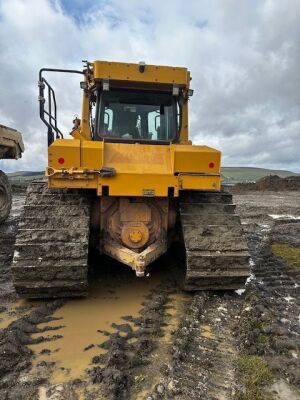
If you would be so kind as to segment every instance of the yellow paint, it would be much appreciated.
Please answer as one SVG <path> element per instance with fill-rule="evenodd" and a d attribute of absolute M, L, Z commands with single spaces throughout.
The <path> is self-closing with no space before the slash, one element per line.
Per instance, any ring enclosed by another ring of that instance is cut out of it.
<path fill-rule="evenodd" d="M 220 152 L 206 146 L 176 145 L 161 145 L 114 143 L 58 139 L 49 148 L 49 168 L 47 169 L 50 187 L 92 188 L 97 190 L 98 195 L 102 195 L 102 186 L 108 187 L 110 196 L 143 196 L 145 192 L 151 193 L 155 196 L 167 197 L 169 188 L 173 188 L 175 196 L 179 195 L 179 190 L 195 189 L 210 190 L 220 190 Z M 115 175 L 110 177 L 102 177 L 100 173 L 102 168 L 111 168 L 115 169 Z M 63 156 L 65 161 L 63 165 L 59 164 L 58 159 Z"/>
<path fill-rule="evenodd" d="M 117 173 L 140 174 L 150 173 L 154 176 L 168 174 L 172 173 L 172 168 L 170 154 L 170 147 L 167 145 L 156 146 L 137 143 L 132 144 L 122 143 L 105 143 L 104 150 L 104 155 L 103 166 L 108 167 L 112 167 L 116 169 Z"/>
<path fill-rule="evenodd" d="M 171 147 L 175 154 L 174 159 L 174 166 L 173 168 L 175 173 L 201 173 L 220 174 L 220 159 L 221 155 L 220 151 L 214 149 L 207 146 L 189 145 L 172 145 Z M 211 163 L 214 163 L 213 167 Z"/>
<path fill-rule="evenodd" d="M 182 107 L 182 113 L 181 117 L 182 119 L 181 124 L 181 128 L 179 133 L 180 135 L 180 143 L 184 144 L 188 144 L 189 139 L 188 130 L 188 101 L 186 98 Z"/>
<path fill-rule="evenodd" d="M 50 383 L 55 384 L 67 382 L 85 375 L 85 371 L 90 365 L 93 356 L 102 354 L 106 351 L 96 346 L 105 341 L 109 338 L 97 330 L 112 332 L 115 330 L 111 327 L 112 322 L 119 324 L 127 323 L 121 317 L 127 315 L 138 316 L 138 312 L 142 307 L 142 303 L 149 292 L 157 283 L 157 279 L 150 280 L 146 279 L 144 280 L 137 280 L 118 283 L 116 282 L 110 284 L 106 281 L 97 282 L 93 282 L 88 298 L 70 300 L 64 306 L 60 308 L 54 313 L 54 317 L 62 318 L 59 320 L 48 322 L 44 324 L 40 324 L 39 327 L 65 325 L 65 327 L 58 330 L 53 330 L 43 333 L 43 337 L 51 337 L 56 334 L 63 335 L 63 338 L 28 346 L 35 352 L 34 370 L 38 370 L 37 364 L 44 360 L 57 363 L 50 379 Z M 39 354 L 43 349 L 48 349 L 52 351 L 50 355 Z M 92 344 L 96 345 L 88 351 L 83 349 Z M 42 334 L 34 334 L 33 337 L 38 338 Z"/>
<path fill-rule="evenodd" d="M 178 175 L 178 184 L 179 190 L 183 190 L 196 189 L 200 186 L 203 190 L 214 190 L 219 191 L 221 187 L 221 183 L 219 177 L 220 176 L 213 176 L 215 175 L 210 176 L 192 175 Z"/>
<path fill-rule="evenodd" d="M 65 168 L 63 169 L 69 168 L 80 167 L 80 140 L 74 139 L 70 140 L 62 139 L 57 139 L 48 149 L 49 166 L 57 169 Z M 64 164 L 60 164 L 58 160 L 61 158 L 65 159 Z"/>
<path fill-rule="evenodd" d="M 82 109 L 81 128 L 80 132 L 84 139 L 87 140 L 91 140 L 92 137 L 91 134 L 89 120 L 90 122 L 89 113 L 89 94 L 85 91 L 83 92 Z M 85 76 L 85 80 L 86 82 L 86 78 Z"/>
<path fill-rule="evenodd" d="M 103 61 L 96 61 L 93 63 L 94 71 L 94 80 L 96 81 L 106 79 L 120 81 L 129 81 L 134 82 L 149 83 L 153 85 L 158 84 L 169 84 L 171 85 L 176 84 L 180 86 L 187 87 L 189 86 L 189 74 L 187 68 L 152 65 L 146 65 L 143 74 L 139 70 L 139 65 L 137 64 Z"/>
<path fill-rule="evenodd" d="M 103 165 L 103 150 L 104 146 L 102 141 L 83 141 L 81 144 L 81 163 L 82 167 L 90 169 L 100 169 Z"/>

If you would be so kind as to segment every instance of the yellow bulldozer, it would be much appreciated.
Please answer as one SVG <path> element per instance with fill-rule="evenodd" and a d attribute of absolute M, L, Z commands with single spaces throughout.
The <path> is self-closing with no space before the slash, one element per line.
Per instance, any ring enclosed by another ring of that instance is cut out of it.
<path fill-rule="evenodd" d="M 151 65 L 141 62 L 136 64 L 101 61 L 85 62 L 82 71 L 43 68 L 39 74 L 40 117 L 48 129 L 48 165 L 46 169 L 47 182 L 33 182 L 28 189 L 26 203 L 20 220 L 12 268 L 14 285 L 20 295 L 30 298 L 88 295 L 88 252 L 92 248 L 132 268 L 138 277 L 143 277 L 149 265 L 167 251 L 175 238 L 181 238 L 185 249 L 186 271 L 184 286 L 186 290 L 230 290 L 242 287 L 249 275 L 249 255 L 240 220 L 234 212 L 235 207 L 230 194 L 221 190 L 220 151 L 206 146 L 192 145 L 188 133 L 188 102 L 193 93 L 190 87 L 190 72 L 185 68 Z M 70 138 L 66 138 L 58 127 L 55 92 L 44 76 L 48 72 L 74 73 L 83 76 L 80 85 L 83 94 L 81 118 L 74 119 Z"/>

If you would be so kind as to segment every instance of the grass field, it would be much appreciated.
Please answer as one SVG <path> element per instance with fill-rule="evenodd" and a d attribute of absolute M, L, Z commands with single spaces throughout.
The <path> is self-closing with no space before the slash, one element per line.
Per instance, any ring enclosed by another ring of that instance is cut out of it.
<path fill-rule="evenodd" d="M 275 170 L 259 168 L 249 167 L 222 167 L 222 177 L 224 182 L 232 183 L 245 182 L 254 182 L 263 177 L 271 175 L 277 175 L 283 178 L 289 176 L 296 175 L 300 175 L 290 171 L 280 170 Z"/>

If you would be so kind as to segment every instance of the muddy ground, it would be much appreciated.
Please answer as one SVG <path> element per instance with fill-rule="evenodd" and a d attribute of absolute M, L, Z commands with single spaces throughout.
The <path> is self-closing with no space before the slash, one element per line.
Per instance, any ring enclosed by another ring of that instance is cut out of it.
<path fill-rule="evenodd" d="M 184 272 L 180 255 L 176 249 L 153 265 L 147 278 L 138 280 L 129 269 L 105 257 L 90 271 L 90 294 L 87 299 L 65 300 L 26 301 L 18 298 L 11 283 L 10 266 L 18 219 L 24 200 L 22 195 L 15 196 L 13 212 L 6 224 L 0 227 L 0 399 L 47 399 L 51 400 L 72 399 L 232 399 L 239 400 L 300 399 L 299 306 L 300 264 L 300 192 L 256 192 L 252 191 L 234 196 L 246 232 L 251 253 L 252 274 L 244 290 L 224 293 L 201 292 L 194 294 L 183 293 L 180 283 Z"/>

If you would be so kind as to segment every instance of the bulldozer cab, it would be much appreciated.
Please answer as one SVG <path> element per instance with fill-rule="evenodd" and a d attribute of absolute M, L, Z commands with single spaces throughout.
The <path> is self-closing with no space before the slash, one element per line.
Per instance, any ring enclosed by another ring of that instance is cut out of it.
<path fill-rule="evenodd" d="M 74 73 L 83 75 L 83 80 L 80 85 L 83 90 L 83 98 L 81 120 L 77 119 L 71 134 L 75 139 L 127 143 L 139 142 L 153 144 L 188 143 L 188 99 L 193 93 L 189 88 L 190 76 L 189 72 L 186 68 L 159 66 L 141 64 L 131 64 L 112 62 L 96 61 L 92 63 L 86 62 L 84 71 L 51 69 L 43 68 L 39 75 L 39 86 L 40 116 L 42 120 L 48 127 L 48 144 L 51 145 L 55 139 L 62 139 L 63 135 L 57 125 L 57 110 L 54 90 L 43 76 L 43 72 L 53 72 Z"/>
<path fill-rule="evenodd" d="M 174 142 L 178 141 L 178 129 L 180 113 L 178 103 L 170 93 L 159 93 L 151 91 L 123 90 L 118 90 L 104 91 L 98 90 L 96 109 L 93 131 L 95 140 L 129 141 L 151 141 L 151 143 L 160 142 Z"/>

